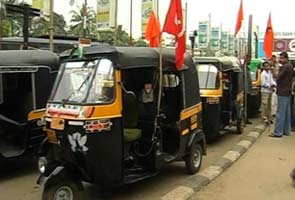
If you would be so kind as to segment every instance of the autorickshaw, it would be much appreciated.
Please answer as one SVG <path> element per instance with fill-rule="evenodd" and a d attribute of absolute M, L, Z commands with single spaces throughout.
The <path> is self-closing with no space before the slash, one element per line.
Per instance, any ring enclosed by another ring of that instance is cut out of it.
<path fill-rule="evenodd" d="M 19 50 L 13 50 L 9 51 L 0 51 L 0 157 L 9 158 L 20 156 L 29 153 L 35 153 L 39 148 L 40 143 L 43 141 L 46 135 L 42 130 L 41 121 L 41 117 L 45 112 L 45 106 L 57 73 L 59 64 L 59 57 L 50 51 L 34 50 L 29 50 L 25 51 Z"/>
<path fill-rule="evenodd" d="M 261 103 L 261 95 L 260 91 L 261 87 L 261 69 L 263 61 L 264 60 L 258 59 L 251 59 L 251 60 L 248 66 L 248 70 L 250 71 L 250 75 L 252 84 L 252 86 L 249 92 L 247 104 L 248 115 L 257 115 L 259 111 Z"/>
<path fill-rule="evenodd" d="M 200 118 L 202 106 L 199 94 L 198 77 L 194 62 L 189 54 L 185 54 L 185 61 L 182 70 L 177 70 L 175 66 L 175 49 L 155 49 L 147 47 L 116 47 L 105 45 L 84 47 L 82 58 L 73 53 L 66 52 L 61 55 L 62 64 L 46 108 L 46 113 L 44 119 L 48 137 L 40 153 L 39 167 L 41 174 L 38 183 L 44 185 L 43 199 L 56 199 L 65 196 L 69 199 L 78 199 L 83 193 L 81 181 L 93 183 L 103 187 L 110 187 L 135 182 L 156 175 L 163 166 L 174 161 L 185 161 L 186 169 L 189 174 L 196 173 L 200 168 L 205 150 L 205 136 L 201 129 Z M 160 67 L 160 53 L 162 57 L 162 71 Z"/>
<path fill-rule="evenodd" d="M 199 80 L 200 94 L 202 101 L 202 120 L 203 130 L 208 140 L 216 140 L 219 136 L 225 132 L 224 129 L 235 125 L 237 133 L 241 134 L 243 132 L 244 114 L 244 97 L 243 70 L 240 61 L 234 57 L 196 57 L 194 60 L 197 68 Z"/>

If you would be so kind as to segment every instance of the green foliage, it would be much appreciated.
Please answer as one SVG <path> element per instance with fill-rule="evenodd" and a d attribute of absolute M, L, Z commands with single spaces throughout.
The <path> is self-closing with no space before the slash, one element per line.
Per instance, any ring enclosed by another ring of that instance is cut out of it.
<path fill-rule="evenodd" d="M 149 46 L 147 42 L 146 42 L 141 38 L 140 38 L 136 41 L 135 41 L 133 45 L 136 47 L 148 47 Z"/>
<path fill-rule="evenodd" d="M 48 26 L 49 24 L 48 19 L 47 21 L 45 17 L 34 17 L 31 23 L 31 34 L 33 37 L 43 35 L 48 35 L 49 33 Z M 67 33 L 66 29 L 67 25 L 65 20 L 63 16 L 56 13 L 54 13 L 53 18 L 54 34 L 59 35 L 66 35 Z"/>
<path fill-rule="evenodd" d="M 84 37 L 84 30 L 83 26 L 84 20 L 84 15 L 85 5 L 83 4 L 82 8 L 78 6 L 77 5 L 78 11 L 74 10 L 70 11 L 71 16 L 72 14 L 70 22 L 74 24 L 70 26 L 71 33 L 75 36 Z M 96 17 L 95 11 L 90 7 L 87 7 L 86 33 L 86 37 L 95 37 L 96 23 L 95 17 Z"/>
<path fill-rule="evenodd" d="M 115 32 L 110 30 L 103 31 L 99 31 L 98 34 L 98 41 L 102 43 L 106 43 L 111 45 L 122 46 L 129 46 L 129 37 L 128 33 L 127 33 L 121 29 L 121 26 L 119 26 L 116 30 Z"/>

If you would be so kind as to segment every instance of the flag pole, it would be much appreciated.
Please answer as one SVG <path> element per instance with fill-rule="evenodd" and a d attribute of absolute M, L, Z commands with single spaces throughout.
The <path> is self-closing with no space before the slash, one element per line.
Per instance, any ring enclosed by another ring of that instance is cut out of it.
<path fill-rule="evenodd" d="M 155 121 L 158 121 L 158 118 L 160 114 L 160 109 L 162 96 L 163 84 L 163 63 L 162 59 L 163 55 L 162 56 L 163 50 L 162 43 L 161 41 L 162 37 L 162 33 L 160 36 L 160 40 L 159 55 L 159 91 L 158 95 L 157 110 L 157 120 Z M 157 125 L 157 122 L 156 123 Z"/>

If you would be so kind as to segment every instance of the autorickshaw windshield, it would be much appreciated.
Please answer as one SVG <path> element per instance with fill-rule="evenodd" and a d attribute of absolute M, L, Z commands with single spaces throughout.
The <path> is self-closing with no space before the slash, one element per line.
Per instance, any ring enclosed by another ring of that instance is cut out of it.
<path fill-rule="evenodd" d="M 54 91 L 51 98 L 52 102 L 73 103 L 94 103 L 103 104 L 112 102 L 114 97 L 114 72 L 113 65 L 111 61 L 107 59 L 98 59 L 94 60 L 79 61 L 71 62 L 67 62 L 61 65 L 62 69 L 61 72 L 58 76 L 59 80 L 53 91 Z"/>
<path fill-rule="evenodd" d="M 196 66 L 198 67 L 197 68 L 198 72 L 200 89 L 217 89 L 218 87 L 219 81 L 218 70 L 216 67 L 216 66 L 209 64 L 200 64 Z"/>

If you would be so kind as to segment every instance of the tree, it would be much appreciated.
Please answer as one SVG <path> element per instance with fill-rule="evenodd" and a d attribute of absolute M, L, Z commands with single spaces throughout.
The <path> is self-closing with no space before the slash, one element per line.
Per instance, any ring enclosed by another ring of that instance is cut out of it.
<path fill-rule="evenodd" d="M 34 36 L 47 35 L 49 34 L 48 25 L 49 22 L 47 21 L 45 17 L 36 17 L 32 19 L 31 28 L 31 34 L 34 38 Z M 59 35 L 66 35 L 67 33 L 66 29 L 67 25 L 65 20 L 63 16 L 56 13 L 55 12 L 53 16 L 54 34 Z"/>
<path fill-rule="evenodd" d="M 137 47 L 148 47 L 149 46 L 147 42 L 146 42 L 141 38 L 140 38 L 134 42 L 134 46 Z"/>
<path fill-rule="evenodd" d="M 122 46 L 128 46 L 129 44 L 129 37 L 128 33 L 123 30 L 122 31 L 122 26 L 118 26 L 116 30 L 114 31 L 111 30 L 101 31 L 98 32 L 98 41 L 102 43 L 107 43 L 111 45 Z M 116 41 L 113 40 L 116 38 Z"/>
<path fill-rule="evenodd" d="M 7 31 L 5 34 L 2 35 L 6 36 L 21 36 L 22 34 L 23 16 L 20 14 L 12 13 L 14 14 L 4 13 L 7 15 L 3 15 L 3 19 L 1 27 L 2 28 Z M 23 0 L 22 1 L 18 0 L 1 0 L 3 4 L 11 4 L 18 5 L 22 6 L 26 4 Z M 0 13 L 4 14 L 3 12 Z"/>
<path fill-rule="evenodd" d="M 84 28 L 83 30 L 84 22 L 84 18 L 85 4 L 83 4 L 82 8 L 78 6 L 77 7 L 79 11 L 78 12 L 74 10 L 70 11 L 71 16 L 72 14 L 70 22 L 74 24 L 70 26 L 70 28 L 71 32 L 76 36 L 82 37 L 83 35 L 84 37 Z M 95 12 L 91 7 L 87 7 L 87 12 L 86 10 L 87 15 L 86 26 L 86 36 L 91 37 L 95 36 L 95 32 L 94 31 L 96 26 L 96 22 L 95 17 L 96 16 Z"/>

